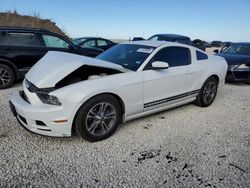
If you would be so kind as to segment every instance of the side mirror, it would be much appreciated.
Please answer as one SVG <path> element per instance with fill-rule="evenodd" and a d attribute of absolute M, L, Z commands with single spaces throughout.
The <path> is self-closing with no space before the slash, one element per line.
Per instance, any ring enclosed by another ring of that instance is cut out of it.
<path fill-rule="evenodd" d="M 217 54 L 218 52 L 219 54 L 219 50 L 217 49 L 213 51 L 213 52 Z"/>
<path fill-rule="evenodd" d="M 165 69 L 169 68 L 169 64 L 166 62 L 158 61 L 156 61 L 152 63 L 152 68 L 155 69 Z"/>

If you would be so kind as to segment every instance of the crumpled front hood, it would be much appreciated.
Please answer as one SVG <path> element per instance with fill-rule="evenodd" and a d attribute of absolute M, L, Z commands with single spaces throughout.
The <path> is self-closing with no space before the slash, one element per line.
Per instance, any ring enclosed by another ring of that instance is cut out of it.
<path fill-rule="evenodd" d="M 250 56 L 248 55 L 233 54 L 229 54 L 219 53 L 217 54 L 215 55 L 217 55 L 225 58 L 228 64 L 231 65 L 235 65 L 243 63 L 250 62 Z"/>
<path fill-rule="evenodd" d="M 53 51 L 49 51 L 46 55 L 37 62 L 29 71 L 26 75 L 25 78 L 27 79 L 37 87 L 40 88 L 46 88 L 55 87 L 56 83 L 72 72 L 77 69 L 83 65 L 87 65 L 92 66 L 108 68 L 121 71 L 122 72 L 126 72 L 122 66 L 116 64 L 101 60 L 83 56 L 78 55 L 69 53 Z"/>

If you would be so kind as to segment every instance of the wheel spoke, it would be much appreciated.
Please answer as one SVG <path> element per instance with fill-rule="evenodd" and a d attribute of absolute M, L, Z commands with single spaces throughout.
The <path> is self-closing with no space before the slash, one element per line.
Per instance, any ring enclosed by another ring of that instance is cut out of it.
<path fill-rule="evenodd" d="M 6 75 L 4 76 L 0 76 L 3 78 L 10 78 L 12 76 Z"/>
<path fill-rule="evenodd" d="M 102 134 L 103 134 L 110 129 L 109 128 L 107 125 L 103 120 L 100 124 L 101 124 L 102 130 Z"/>
<path fill-rule="evenodd" d="M 107 125 L 105 121 L 104 121 L 102 122 L 105 129 L 108 130 L 109 128 L 108 123 Z"/>
<path fill-rule="evenodd" d="M 207 104 L 208 102 L 208 98 L 209 94 L 208 93 L 204 95 L 204 100 Z"/>
<path fill-rule="evenodd" d="M 6 79 L 1 78 L 0 79 L 2 83 L 2 85 L 7 85 L 5 84 L 9 81 L 4 80 Z"/>
<path fill-rule="evenodd" d="M 7 72 L 5 70 L 1 76 L 2 77 L 4 77 L 5 76 Z"/>
<path fill-rule="evenodd" d="M 1 79 L 4 84 L 8 83 L 9 79 L 7 79 L 1 78 Z"/>
<path fill-rule="evenodd" d="M 99 108 L 99 113 L 101 116 L 103 109 L 103 103 L 100 103 Z"/>
<path fill-rule="evenodd" d="M 110 113 L 104 116 L 105 119 L 115 119 L 115 113 L 113 112 Z"/>
<path fill-rule="evenodd" d="M 2 79 L 0 77 L 0 82 L 1 80 L 0 85 L 5 85 Z"/>
<path fill-rule="evenodd" d="M 99 115 L 92 110 L 91 109 L 88 115 L 88 116 L 95 117 Z"/>
<path fill-rule="evenodd" d="M 106 103 L 101 103 L 99 109 L 99 113 L 102 117 L 104 115 L 106 110 L 108 106 L 108 104 Z"/>
<path fill-rule="evenodd" d="M 103 110 L 102 111 L 103 115 L 104 115 L 108 106 L 108 104 L 104 103 L 103 106 Z"/>
<path fill-rule="evenodd" d="M 1 68 L 0 71 L 0 85 L 4 85 L 4 86 L 10 81 L 11 75 L 10 77 L 9 72 Z"/>
<path fill-rule="evenodd" d="M 99 122 L 95 120 L 94 120 L 90 126 L 89 125 L 89 130 L 93 135 L 95 131 L 99 124 Z"/>

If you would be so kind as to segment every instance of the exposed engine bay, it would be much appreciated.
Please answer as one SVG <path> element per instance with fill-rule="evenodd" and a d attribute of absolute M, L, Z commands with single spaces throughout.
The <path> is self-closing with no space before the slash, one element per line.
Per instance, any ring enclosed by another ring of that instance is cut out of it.
<path fill-rule="evenodd" d="M 76 83 L 81 81 L 88 80 L 96 79 L 101 77 L 115 74 L 122 73 L 122 72 L 117 70 L 108 68 L 91 66 L 87 65 L 83 65 L 68 75 L 56 84 L 55 88 L 60 88 L 68 85 Z"/>

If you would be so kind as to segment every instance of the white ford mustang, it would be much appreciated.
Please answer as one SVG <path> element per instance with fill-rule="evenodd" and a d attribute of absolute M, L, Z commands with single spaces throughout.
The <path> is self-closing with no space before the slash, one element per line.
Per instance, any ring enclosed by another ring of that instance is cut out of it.
<path fill-rule="evenodd" d="M 224 83 L 227 67 L 226 61 L 220 57 L 207 54 L 194 47 L 176 43 L 159 41 L 155 42 L 151 41 L 139 41 L 135 42 L 127 42 L 115 46 L 100 55 L 94 59 L 82 56 L 60 52 L 49 52 L 27 73 L 23 82 L 23 91 L 14 94 L 11 98 L 10 104 L 12 111 L 21 125 L 28 130 L 38 134 L 57 137 L 66 136 L 71 136 L 73 129 L 82 137 L 90 141 L 97 141 L 102 140 L 110 136 L 116 129 L 119 123 L 167 109 L 187 103 L 193 102 L 199 106 L 206 107 L 212 104 L 216 96 L 218 86 Z"/>

